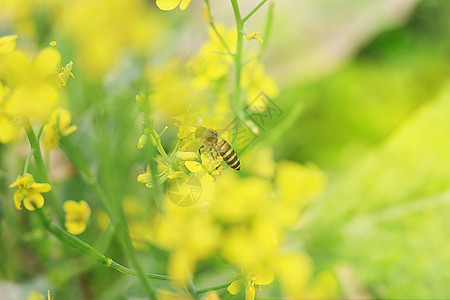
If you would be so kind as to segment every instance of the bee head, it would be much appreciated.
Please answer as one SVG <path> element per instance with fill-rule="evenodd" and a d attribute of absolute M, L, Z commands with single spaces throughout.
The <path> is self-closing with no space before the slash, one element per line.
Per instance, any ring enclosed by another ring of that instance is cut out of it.
<path fill-rule="evenodd" d="M 195 132 L 195 138 L 197 139 L 201 139 L 203 138 L 206 131 L 206 128 L 204 127 L 197 127 L 196 131 Z"/>

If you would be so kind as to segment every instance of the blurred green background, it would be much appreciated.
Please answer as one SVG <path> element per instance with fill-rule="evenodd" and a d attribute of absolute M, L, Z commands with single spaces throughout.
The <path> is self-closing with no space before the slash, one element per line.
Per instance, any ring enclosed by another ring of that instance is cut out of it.
<path fill-rule="evenodd" d="M 278 122 L 283 131 L 267 140 L 275 146 L 275 160 L 288 159 L 304 163 L 312 162 L 327 173 L 329 186 L 325 194 L 308 209 L 292 236 L 311 256 L 318 271 L 331 269 L 335 271 L 341 285 L 341 297 L 348 299 L 448 299 L 450 295 L 450 246 L 448 242 L 450 209 L 450 1 L 426 0 L 410 4 L 411 11 L 393 25 L 379 24 L 362 39 L 354 42 L 346 55 L 341 55 L 332 67 L 312 64 L 305 69 L 318 71 L 303 76 L 287 68 L 290 62 L 282 55 L 288 50 L 294 57 L 315 49 L 308 42 L 317 36 L 318 30 L 306 31 L 309 27 L 331 28 L 331 21 L 324 17 L 339 15 L 344 8 L 327 0 L 311 5 L 311 19 L 298 21 L 288 16 L 305 7 L 294 4 L 291 13 L 285 0 L 276 5 L 276 26 L 266 59 L 268 73 L 276 78 L 280 87 L 280 94 L 276 101 L 286 113 Z M 28 291 L 47 285 L 48 279 L 62 286 L 55 299 L 88 299 L 102 295 L 99 299 L 125 299 L 123 290 L 142 292 L 137 280 L 106 269 L 86 258 L 71 259 L 59 243 L 21 215 L 1 214 L 12 207 L 12 194 L 7 187 L 16 170 L 27 154 L 23 145 L 16 145 L 12 149 L 0 144 L 1 169 L 12 174 L 2 174 L 2 200 L 0 210 L 2 222 L 0 253 L 0 290 L 24 289 Z M 88 157 L 102 157 L 99 161 L 89 161 L 102 178 L 111 178 L 105 184 L 111 193 L 108 197 L 120 199 L 130 194 L 146 197 L 145 191 L 134 180 L 122 180 L 141 170 L 146 156 L 131 148 L 140 134 L 138 123 L 130 124 L 129 120 L 138 119 L 138 109 L 123 110 L 124 106 L 134 106 L 133 96 L 140 92 L 141 59 L 131 56 L 100 84 L 94 80 L 83 83 L 74 79 L 67 88 L 71 98 L 67 101 L 79 130 L 73 138 L 75 142 L 83 143 L 83 153 Z M 199 47 L 206 31 L 197 32 L 200 8 L 195 16 L 176 12 L 166 16 L 168 31 L 157 37 L 153 51 L 163 57 L 192 40 L 194 45 L 182 50 L 181 55 L 187 55 Z M 70 46 L 71 40 L 52 28 L 51 11 L 44 9 L 34 14 L 38 32 L 35 43 L 46 46 L 50 37 L 57 39 L 65 60 L 75 57 L 75 50 Z M 68 184 L 63 180 L 74 173 L 63 157 L 56 155 L 52 164 L 63 170 L 57 187 L 79 199 L 92 197 L 93 191 L 81 188 L 82 180 L 77 176 Z M 100 239 L 92 232 L 84 238 L 107 248 L 109 257 L 121 257 L 117 241 L 107 234 Z M 147 256 L 145 268 L 158 272 L 165 272 L 156 261 L 167 258 L 167 253 L 161 252 L 159 257 Z M 366 1 L 351 6 L 355 15 L 375 2 Z M 6 23 L 0 21 L 0 35 L 17 32 Z M 63 265 L 51 260 L 55 253 L 67 255 L 67 262 Z M 43 268 L 51 270 L 47 277 L 35 275 Z M 177 132 L 169 129 L 165 137 L 169 142 Z M 350 28 L 355 20 L 348 18 L 340 21 Z M 87 70 L 74 70 L 76 76 L 88 76 Z M 290 27 L 296 36 L 283 33 L 283 26 Z M 145 222 L 145 216 L 136 215 L 132 220 Z M 9 159 L 11 153 L 20 153 L 21 157 Z M 302 69 L 301 65 L 292 62 L 292 68 Z M 281 69 L 276 63 L 287 60 Z M 326 40 L 332 36 L 324 34 L 321 39 Z M 218 269 L 223 262 L 216 261 Z"/>

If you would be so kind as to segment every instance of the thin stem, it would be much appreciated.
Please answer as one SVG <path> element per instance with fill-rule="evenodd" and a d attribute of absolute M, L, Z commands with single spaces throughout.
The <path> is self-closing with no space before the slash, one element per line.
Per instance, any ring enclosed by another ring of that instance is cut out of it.
<path fill-rule="evenodd" d="M 123 210 L 117 209 L 115 212 L 112 205 L 103 189 L 91 173 L 87 162 L 79 150 L 67 137 L 61 140 L 60 146 L 63 150 L 77 167 L 80 172 L 82 173 L 86 183 L 92 186 L 99 200 L 105 209 L 113 225 L 118 229 L 118 233 L 124 243 L 123 246 L 123 250 L 130 259 L 136 270 L 136 274 L 141 281 L 150 299 L 156 299 L 156 295 L 153 287 L 146 280 L 143 272 L 140 267 L 134 252 L 125 217 L 123 214 Z"/>
<path fill-rule="evenodd" d="M 41 179 L 45 182 L 50 184 L 50 181 L 47 169 L 44 162 L 40 148 L 39 142 L 34 132 L 30 122 L 28 118 L 22 116 L 22 124 L 26 132 L 30 145 L 31 149 L 34 150 L 33 154 L 39 175 Z M 64 224 L 64 213 L 61 206 L 60 206 L 56 197 L 53 191 L 49 191 L 47 196 L 60 224 Z"/>
<path fill-rule="evenodd" d="M 64 230 L 60 227 L 56 225 L 52 224 L 43 211 L 43 209 L 36 209 L 37 214 L 40 221 L 43 226 L 51 233 L 62 242 L 69 245 L 73 248 L 79 252 L 88 256 L 107 267 L 112 268 L 122 273 L 130 275 L 136 276 L 139 274 L 134 270 L 130 269 L 119 264 L 110 258 L 107 257 L 92 246 Z M 143 273 L 146 278 L 161 280 L 171 280 L 174 278 L 169 276 L 165 275 L 150 273 Z"/>
<path fill-rule="evenodd" d="M 136 271 L 123 266 L 112 260 L 110 260 L 111 263 L 108 267 L 112 268 L 124 274 L 130 275 L 137 276 L 137 272 Z M 174 280 L 174 278 L 170 276 L 166 275 L 157 274 L 151 273 L 144 273 L 144 276 L 147 278 L 159 280 L 164 280 L 168 281 L 170 280 Z"/>
<path fill-rule="evenodd" d="M 242 20 L 244 24 L 254 13 L 256 13 L 267 1 L 267 0 L 263 0 Z"/>
<path fill-rule="evenodd" d="M 205 293 L 212 290 L 217 290 L 228 287 L 232 282 L 231 280 L 230 282 L 229 282 L 222 284 L 207 288 L 202 289 L 198 289 L 196 290 L 196 294 L 200 294 Z"/>
<path fill-rule="evenodd" d="M 229 47 L 217 29 L 214 23 L 211 11 L 210 3 L 209 0 L 204 0 L 205 3 L 207 7 L 207 10 L 210 22 L 209 20 L 209 23 L 210 27 L 211 27 L 222 44 L 229 54 L 231 52 Z"/>
<path fill-rule="evenodd" d="M 241 82 L 242 62 L 243 40 L 243 23 L 239 7 L 237 0 L 231 0 L 232 5 L 236 23 L 237 42 L 235 56 L 234 54 L 235 72 L 235 80 L 234 103 L 233 108 L 235 115 L 239 117 L 241 115 L 240 110 L 243 106 L 241 96 Z"/>
<path fill-rule="evenodd" d="M 35 149 L 31 149 L 30 153 L 29 153 L 25 162 L 23 171 L 23 175 L 25 175 L 25 173 L 28 173 L 29 164 L 32 156 L 33 156 L 33 155 L 35 151 Z"/>
<path fill-rule="evenodd" d="M 275 3 L 272 0 L 269 5 L 266 24 L 264 34 L 264 42 L 261 48 L 261 54 L 259 55 L 263 56 L 262 55 L 266 49 L 269 43 L 271 35 L 273 22 L 274 10 Z"/>

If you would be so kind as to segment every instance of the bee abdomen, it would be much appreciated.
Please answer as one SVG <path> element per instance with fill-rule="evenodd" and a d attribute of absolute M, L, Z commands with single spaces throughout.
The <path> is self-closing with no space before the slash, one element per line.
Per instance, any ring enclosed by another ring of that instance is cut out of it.
<path fill-rule="evenodd" d="M 231 168 L 236 170 L 240 170 L 240 162 L 238 157 L 234 150 L 228 142 L 222 138 L 218 143 L 217 146 L 217 151 L 219 154 L 223 159 Z"/>

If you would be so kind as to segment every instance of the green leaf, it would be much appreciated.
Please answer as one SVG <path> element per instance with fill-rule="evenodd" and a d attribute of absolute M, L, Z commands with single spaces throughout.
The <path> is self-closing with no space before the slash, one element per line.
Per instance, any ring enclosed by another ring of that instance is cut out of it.
<path fill-rule="evenodd" d="M 307 247 L 319 264 L 332 264 L 344 262 L 350 265 L 359 280 L 373 296 L 384 298 L 446 298 L 450 293 L 450 272 L 450 244 L 448 240 L 450 233 L 449 218 L 450 220 L 450 83 L 446 85 L 436 99 L 424 105 L 413 115 L 377 149 L 361 161 L 355 161 L 353 167 L 337 180 L 331 182 L 330 187 L 324 198 L 313 206 L 305 217 L 302 229 L 303 238 L 307 240 Z"/>

